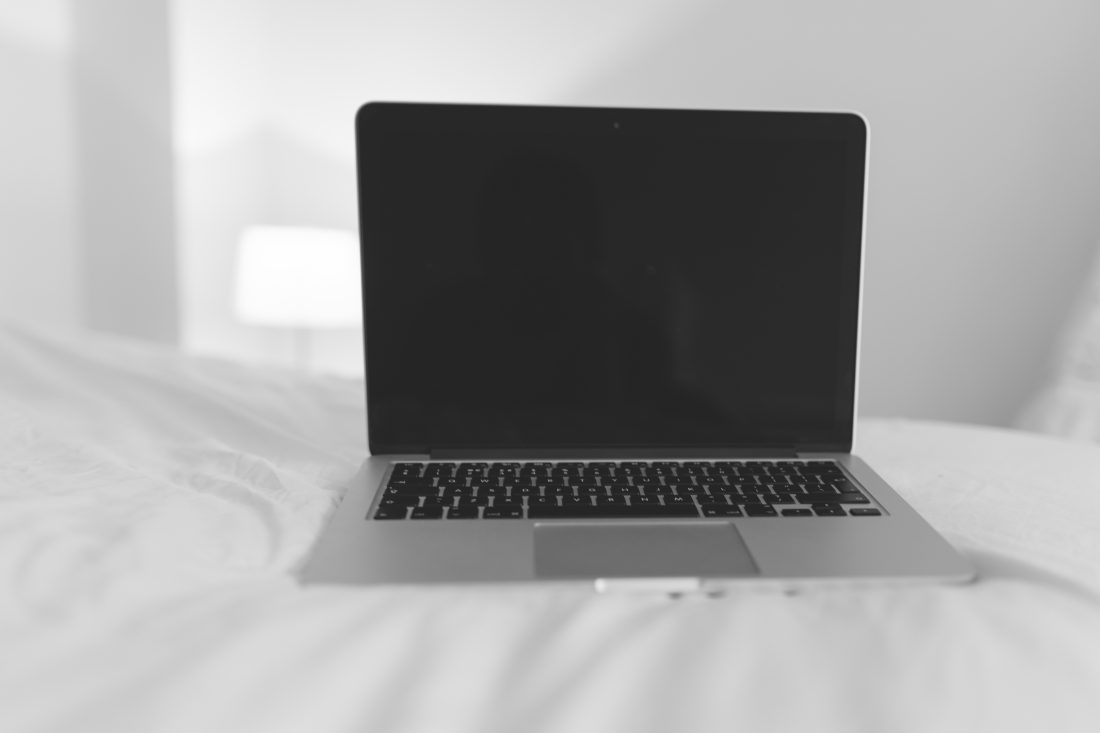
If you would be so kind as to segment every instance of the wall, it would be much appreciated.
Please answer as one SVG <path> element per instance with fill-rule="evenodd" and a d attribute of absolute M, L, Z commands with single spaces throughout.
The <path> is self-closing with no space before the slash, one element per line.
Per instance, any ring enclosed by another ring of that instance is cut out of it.
<path fill-rule="evenodd" d="M 5 98 L 0 116 L 0 246 L 0 319 L 30 321 L 56 326 L 74 326 L 80 319 L 80 284 L 75 236 L 77 229 L 77 181 L 69 46 L 72 32 L 67 3 L 60 0 L 46 0 L 34 3 L 0 5 L 0 86 Z"/>
<path fill-rule="evenodd" d="M 83 265 L 82 313 L 85 326 L 146 339 L 174 343 L 179 339 L 173 149 L 167 15 L 167 0 L 72 0 L 76 141 L 79 193 L 78 243 Z"/>
<path fill-rule="evenodd" d="M 85 327 L 173 343 L 177 336 L 173 163 L 170 128 L 166 0 L 47 0 L 37 3 L 0 5 L 0 87 L 4 93 L 4 114 L 0 115 L 0 255 L 0 317 L 55 328 Z"/>
<path fill-rule="evenodd" d="M 872 137 L 861 387 L 861 412 L 1006 424 L 1042 378 L 1045 359 L 1100 238 L 1096 199 L 1100 186 L 1100 98 L 1095 70 L 1100 68 L 1100 7 L 1084 0 L 892 3 L 846 0 L 826 4 L 809 0 L 679 0 L 563 0 L 529 3 L 428 0 L 407 3 L 276 0 L 226 5 L 207 0 L 179 0 L 173 5 L 177 47 L 177 141 L 182 176 L 185 342 L 199 350 L 239 353 L 273 346 L 269 336 L 246 332 L 228 321 L 230 254 L 239 227 L 250 222 L 354 227 L 353 115 L 367 99 L 416 99 L 604 105 L 858 109 L 871 120 Z"/>

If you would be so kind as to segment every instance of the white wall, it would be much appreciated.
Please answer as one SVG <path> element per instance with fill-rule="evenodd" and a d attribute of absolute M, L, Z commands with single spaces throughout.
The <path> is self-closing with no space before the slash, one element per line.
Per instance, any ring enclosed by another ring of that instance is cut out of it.
<path fill-rule="evenodd" d="M 170 130 L 166 0 L 46 0 L 34 3 L 0 5 L 0 89 L 3 93 L 0 140 L 0 317 L 55 328 L 87 327 L 155 340 L 175 342 L 177 331 L 173 165 Z"/>
<path fill-rule="evenodd" d="M 174 7 L 184 280 L 185 341 L 195 349 L 236 353 L 272 347 L 271 337 L 233 326 L 228 316 L 230 254 L 240 227 L 254 222 L 353 227 L 355 220 L 352 115 L 369 98 L 577 104 L 754 108 L 845 108 L 861 110 L 871 121 L 872 147 L 861 393 L 862 412 L 1006 424 L 1040 380 L 1050 346 L 1100 238 L 1100 79 L 1100 6 L 1086 0 L 890 3 L 856 0 L 823 3 L 812 0 L 621 0 L 360 2 L 277 0 L 224 4 L 209 0 L 175 0 Z M 353 334 L 332 348 L 352 349 Z"/>
<path fill-rule="evenodd" d="M 141 338 L 175 343 L 178 339 L 176 236 L 167 0 L 72 0 L 72 12 L 76 139 L 79 193 L 78 243 L 83 271 L 83 323 L 89 327 Z"/>
<path fill-rule="evenodd" d="M 0 318 L 64 326 L 74 326 L 80 319 L 80 285 L 75 237 L 77 229 L 77 183 L 70 60 L 71 21 L 67 1 L 45 0 L 33 3 L 5 3 L 0 6 L 0 89 L 3 95 L 0 122 Z"/>

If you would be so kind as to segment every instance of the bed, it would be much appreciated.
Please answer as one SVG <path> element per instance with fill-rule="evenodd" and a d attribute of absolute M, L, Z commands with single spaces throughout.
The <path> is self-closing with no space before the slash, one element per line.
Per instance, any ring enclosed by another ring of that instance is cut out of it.
<path fill-rule="evenodd" d="M 495 587 L 302 587 L 294 577 L 363 456 L 366 440 L 362 383 L 184 356 L 169 349 L 102 336 L 0 327 L 0 731 L 166 731 L 845 731 L 1100 731 L 1100 447 L 1006 430 L 898 420 L 861 420 L 857 450 L 980 569 L 982 577 L 972 585 L 813 590 L 794 594 L 743 590 L 717 597 L 595 593 L 585 588 Z"/>

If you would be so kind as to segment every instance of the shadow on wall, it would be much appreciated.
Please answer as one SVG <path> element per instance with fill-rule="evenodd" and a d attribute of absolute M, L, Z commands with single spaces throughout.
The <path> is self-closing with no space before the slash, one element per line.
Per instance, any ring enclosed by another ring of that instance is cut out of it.
<path fill-rule="evenodd" d="M 293 337 L 288 331 L 239 324 L 233 316 L 233 289 L 239 236 L 245 227 L 257 225 L 302 226 L 357 230 L 355 169 L 353 160 L 341 160 L 273 125 L 263 125 L 196 152 L 178 157 L 181 246 L 183 344 L 189 351 L 255 362 L 290 364 L 293 356 Z M 362 372 L 362 336 L 358 328 L 316 332 L 311 339 L 310 367 L 319 370 L 353 374 Z"/>

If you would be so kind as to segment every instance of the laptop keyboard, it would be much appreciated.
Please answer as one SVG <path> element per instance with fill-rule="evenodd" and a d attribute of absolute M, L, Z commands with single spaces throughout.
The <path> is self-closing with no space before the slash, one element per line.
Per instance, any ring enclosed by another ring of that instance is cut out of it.
<path fill-rule="evenodd" d="M 870 500 L 847 476 L 834 461 L 773 461 L 467 462 L 395 462 L 373 516 L 377 519 L 535 519 L 850 516 L 881 516 Z"/>

